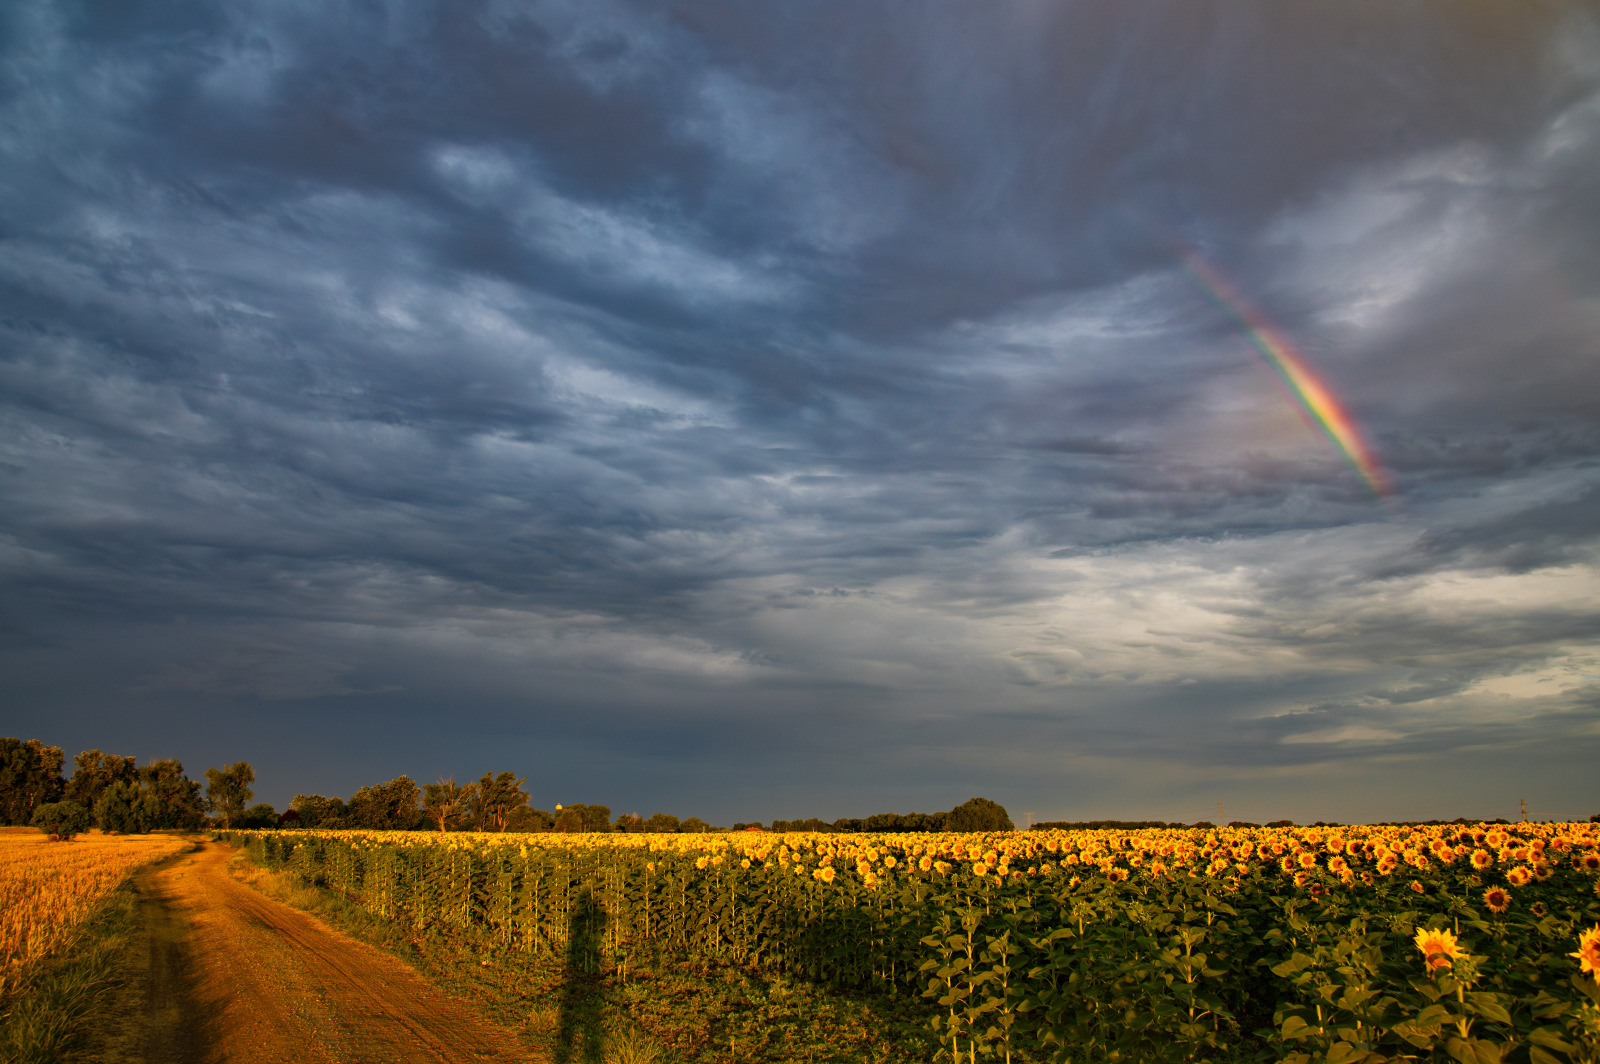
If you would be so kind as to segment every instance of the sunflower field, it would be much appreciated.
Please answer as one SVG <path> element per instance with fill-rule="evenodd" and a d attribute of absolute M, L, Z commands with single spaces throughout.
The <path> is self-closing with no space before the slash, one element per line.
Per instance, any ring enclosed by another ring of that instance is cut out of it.
<path fill-rule="evenodd" d="M 264 865 L 342 893 L 378 916 L 427 928 L 471 932 L 506 950 L 553 951 L 588 973 L 626 972 L 628 964 L 678 955 L 772 968 L 806 980 L 922 999 L 946 1062 L 1285 1061 L 1296 1064 L 1444 1060 L 1473 1064 L 1600 1064 L 1600 824 L 1512 825 L 911 834 L 529 835 L 292 830 L 225 833 Z"/>

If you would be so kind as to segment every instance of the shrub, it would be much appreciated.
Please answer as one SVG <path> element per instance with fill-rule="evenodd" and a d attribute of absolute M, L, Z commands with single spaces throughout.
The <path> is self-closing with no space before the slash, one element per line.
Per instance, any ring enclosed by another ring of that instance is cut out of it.
<path fill-rule="evenodd" d="M 37 808 L 32 819 L 32 826 L 53 837 L 65 841 L 69 840 L 75 835 L 88 830 L 92 823 L 91 813 L 83 805 L 73 800 L 54 803 L 46 803 Z"/>

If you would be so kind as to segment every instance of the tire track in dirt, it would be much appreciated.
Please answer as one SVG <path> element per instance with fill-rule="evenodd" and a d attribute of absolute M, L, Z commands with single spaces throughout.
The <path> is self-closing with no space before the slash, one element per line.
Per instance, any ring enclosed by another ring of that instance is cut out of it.
<path fill-rule="evenodd" d="M 151 1001 L 189 997 L 185 1008 L 166 1007 L 167 1023 L 153 1025 L 146 1044 L 180 1050 L 176 1057 L 146 1057 L 147 1061 L 196 1059 L 207 1064 L 472 1064 L 479 1062 L 536 1062 L 511 1036 L 437 990 L 397 959 L 332 929 L 314 917 L 265 896 L 227 874 L 234 851 L 207 842 L 194 853 L 141 875 L 139 885 L 156 907 L 189 927 L 183 950 L 189 971 L 179 974 L 169 965 L 151 965 L 152 984 L 184 977 L 189 987 L 152 986 Z M 212 1036 L 197 1057 L 181 1052 L 181 1032 L 171 1026 L 193 1022 L 203 1016 Z"/>

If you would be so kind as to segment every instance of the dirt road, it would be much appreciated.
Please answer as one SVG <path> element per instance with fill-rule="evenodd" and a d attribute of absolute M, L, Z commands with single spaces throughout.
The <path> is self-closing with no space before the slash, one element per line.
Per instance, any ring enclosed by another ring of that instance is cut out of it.
<path fill-rule="evenodd" d="M 145 901 L 150 954 L 148 970 L 134 974 L 144 985 L 137 1034 L 123 1039 L 106 1059 L 165 1064 L 399 1064 L 533 1061 L 512 1036 L 436 990 L 400 961 L 338 932 L 313 917 L 268 898 L 228 875 L 227 866 L 235 851 L 203 843 L 197 851 L 144 874 L 137 882 Z"/>

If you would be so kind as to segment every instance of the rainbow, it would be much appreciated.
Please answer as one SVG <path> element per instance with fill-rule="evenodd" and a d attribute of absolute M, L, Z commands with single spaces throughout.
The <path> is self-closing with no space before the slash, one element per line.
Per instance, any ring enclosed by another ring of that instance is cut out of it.
<path fill-rule="evenodd" d="M 1186 268 L 1203 289 L 1243 325 L 1252 343 L 1292 393 L 1309 424 L 1327 438 L 1376 497 L 1387 498 L 1393 493 L 1391 484 L 1351 416 L 1285 336 L 1245 300 L 1221 272 L 1188 246 L 1180 248 Z"/>

